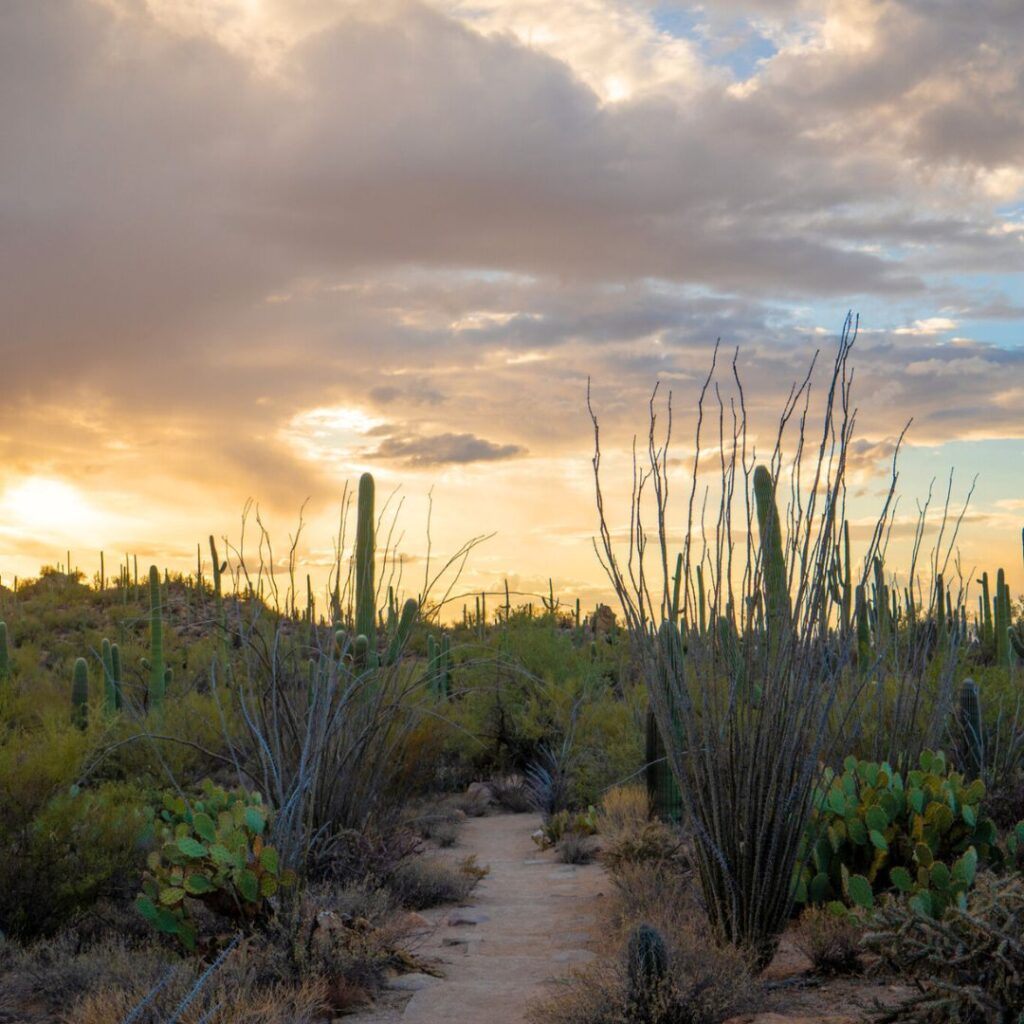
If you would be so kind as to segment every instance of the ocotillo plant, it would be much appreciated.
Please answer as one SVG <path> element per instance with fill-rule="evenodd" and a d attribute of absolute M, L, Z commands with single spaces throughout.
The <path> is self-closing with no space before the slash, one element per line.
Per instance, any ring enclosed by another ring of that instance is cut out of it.
<path fill-rule="evenodd" d="M 693 858 L 709 918 L 721 939 L 748 950 L 757 966 L 769 963 L 792 911 L 794 870 L 805 853 L 804 829 L 810 818 L 819 766 L 832 758 L 854 721 L 861 685 L 845 685 L 853 634 L 822 644 L 821 623 L 838 621 L 830 580 L 845 498 L 844 473 L 853 432 L 849 355 L 855 331 L 850 321 L 840 341 L 817 427 L 801 414 L 811 381 L 795 387 L 784 409 L 771 466 L 787 467 L 793 501 L 782 548 L 781 516 L 775 506 L 776 483 L 767 467 L 751 469 L 740 383 L 728 397 L 713 365 L 696 402 L 696 440 L 683 469 L 670 452 L 669 418 L 652 398 L 645 458 L 635 468 L 629 508 L 637 520 L 624 541 L 606 505 L 602 485 L 599 423 L 593 413 L 595 494 L 602 563 L 615 590 L 682 799 L 684 817 L 693 838 Z M 692 581 L 697 563 L 704 565 L 716 620 L 725 614 L 742 634 L 747 687 L 761 686 L 760 700 L 740 700 L 724 679 L 717 636 L 706 638 L 687 628 L 683 672 L 675 666 L 675 647 L 666 650 L 660 617 L 673 592 L 667 550 L 674 536 L 683 536 L 684 569 L 683 620 L 688 626 L 697 616 Z M 739 411 L 734 418 L 716 416 L 718 432 L 707 439 L 706 394 Z M 709 486 L 724 497 L 710 530 L 695 494 Z M 872 565 L 892 502 L 891 487 L 861 564 Z M 670 506 L 669 493 L 678 494 L 680 473 L 690 498 L 680 522 Z M 716 479 L 709 484 L 700 468 L 710 445 L 715 447 Z M 761 603 L 768 643 L 750 627 Z"/>
<path fill-rule="evenodd" d="M 71 698 L 71 715 L 72 723 L 79 728 L 84 730 L 88 722 L 88 665 L 84 658 L 78 657 L 74 664 L 72 679 Z"/>

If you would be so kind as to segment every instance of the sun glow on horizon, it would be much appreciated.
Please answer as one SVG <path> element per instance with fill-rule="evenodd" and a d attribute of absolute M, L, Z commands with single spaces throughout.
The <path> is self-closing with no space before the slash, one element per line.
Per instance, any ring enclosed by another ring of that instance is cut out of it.
<path fill-rule="evenodd" d="M 34 533 L 68 533 L 96 526 L 102 517 L 77 487 L 64 481 L 43 476 L 29 476 L 7 488 L 0 499 L 0 519 L 4 526 L 30 530 Z"/>

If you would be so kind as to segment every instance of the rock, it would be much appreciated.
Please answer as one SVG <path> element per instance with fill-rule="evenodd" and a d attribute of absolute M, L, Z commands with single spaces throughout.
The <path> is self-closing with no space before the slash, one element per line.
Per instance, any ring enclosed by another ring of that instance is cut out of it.
<path fill-rule="evenodd" d="M 490 918 L 485 912 L 468 908 L 453 911 L 449 916 L 446 923 L 450 926 L 475 925 L 487 922 Z"/>
<path fill-rule="evenodd" d="M 411 974 L 400 975 L 387 981 L 386 988 L 396 991 L 416 992 L 429 987 L 437 982 L 437 978 L 421 973 L 409 973 Z"/>
<path fill-rule="evenodd" d="M 589 950 L 581 949 L 572 949 L 555 952 L 551 957 L 553 962 L 562 963 L 587 963 L 591 961 L 595 958 L 595 954 Z"/>

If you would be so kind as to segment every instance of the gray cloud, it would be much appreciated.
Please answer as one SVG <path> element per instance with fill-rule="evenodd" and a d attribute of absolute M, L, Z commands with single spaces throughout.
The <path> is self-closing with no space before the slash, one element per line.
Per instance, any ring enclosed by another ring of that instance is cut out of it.
<path fill-rule="evenodd" d="M 836 17 L 837 39 L 865 38 L 862 48 L 782 47 L 743 94 L 710 68 L 676 97 L 668 88 L 605 105 L 568 63 L 506 35 L 486 35 L 428 3 L 314 5 L 321 28 L 284 53 L 280 78 L 269 76 L 207 35 L 168 32 L 142 3 L 124 2 L 119 15 L 93 0 L 12 1 L 0 13 L 0 234 L 0 319 L 5 329 L 5 399 L 0 415 L 7 465 L 47 464 L 69 474 L 113 459 L 96 451 L 130 422 L 152 460 L 216 480 L 228 470 L 254 486 L 272 474 L 287 492 L 316 489 L 315 473 L 273 437 L 296 412 L 315 406 L 382 407 L 394 429 L 374 455 L 415 469 L 579 448 L 586 431 L 582 388 L 591 372 L 613 423 L 635 423 L 653 377 L 662 374 L 690 401 L 716 336 L 743 346 L 742 367 L 767 415 L 817 341 L 796 331 L 817 323 L 804 306 L 861 304 L 874 327 L 897 327 L 953 303 L 961 316 L 1021 319 L 1019 298 L 947 282 L 968 272 L 1010 274 L 1024 270 L 1019 232 L 1003 231 L 990 176 L 1020 158 L 1024 26 L 1019 6 L 991 0 L 969 8 L 913 2 L 784 5 L 809 33 L 824 16 Z M 884 333 L 861 339 L 862 423 L 880 444 L 913 411 L 926 440 L 955 437 L 965 429 L 1017 437 L 1013 402 L 998 400 L 1022 368 L 1018 349 Z M 730 15 L 771 17 L 774 5 L 750 0 L 720 7 Z M 92 409 L 98 421 L 83 433 L 66 410 Z M 413 405 L 436 418 L 422 431 L 401 410 Z M 476 436 L 480 407 L 501 444 Z M 204 441 L 204 465 L 176 449 Z M 122 472 L 144 463 L 142 455 L 127 453 Z M 957 401 L 944 397 L 956 377 Z"/>
<path fill-rule="evenodd" d="M 438 435 L 419 436 L 412 434 L 385 437 L 377 448 L 367 454 L 369 458 L 390 461 L 394 460 L 413 468 L 425 468 L 449 465 L 500 461 L 524 455 L 526 451 L 523 447 L 513 444 L 499 444 L 468 433 L 443 433 Z"/>

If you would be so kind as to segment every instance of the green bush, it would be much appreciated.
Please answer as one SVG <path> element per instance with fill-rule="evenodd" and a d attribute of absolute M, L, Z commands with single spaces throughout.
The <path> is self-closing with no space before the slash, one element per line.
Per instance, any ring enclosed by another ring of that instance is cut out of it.
<path fill-rule="evenodd" d="M 160 932 L 176 936 L 189 951 L 195 948 L 196 927 L 188 906 L 189 898 L 200 901 L 216 913 L 243 924 L 252 924 L 268 916 L 271 896 L 295 882 L 294 871 L 282 868 L 276 849 L 265 840 L 271 818 L 259 794 L 240 790 L 229 793 L 208 781 L 203 784 L 202 796 L 189 802 L 175 793 L 165 793 L 160 811 L 149 807 L 157 847 L 147 857 L 147 876 L 135 905 L 144 918 Z"/>
<path fill-rule="evenodd" d="M 0 920 L 6 933 L 24 939 L 47 935 L 104 896 L 115 896 L 131 890 L 142 864 L 141 836 L 145 822 L 143 794 L 135 787 L 121 783 L 109 783 L 93 791 L 66 791 L 51 798 L 28 820 L 0 833 L 0 882 Z"/>
<path fill-rule="evenodd" d="M 814 793 L 815 808 L 810 826 L 811 858 L 798 879 L 797 902 L 817 904 L 830 902 L 865 908 L 873 906 L 876 894 L 892 890 L 911 895 L 910 904 L 920 912 L 939 917 L 951 903 L 962 907 L 979 863 L 1001 860 L 995 825 L 980 812 L 985 786 L 979 779 L 968 784 L 961 774 L 950 771 L 943 753 L 926 751 L 920 757 L 920 769 L 907 772 L 905 778 L 888 765 L 847 758 L 841 775 L 826 771 L 825 784 Z"/>

